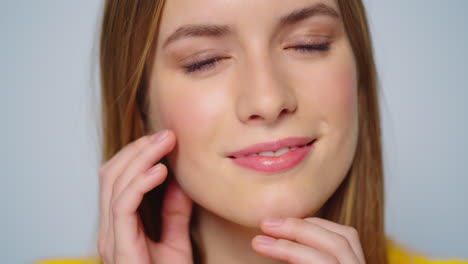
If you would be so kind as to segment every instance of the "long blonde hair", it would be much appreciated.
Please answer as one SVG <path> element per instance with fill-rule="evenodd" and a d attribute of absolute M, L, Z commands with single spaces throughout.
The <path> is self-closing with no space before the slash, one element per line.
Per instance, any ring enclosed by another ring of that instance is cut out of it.
<path fill-rule="evenodd" d="M 378 80 L 374 60 L 372 43 L 365 8 L 361 0 L 337 0 L 342 16 L 343 22 L 355 56 L 359 73 L 358 86 L 358 103 L 359 127 L 358 144 L 353 162 L 347 176 L 333 195 L 322 208 L 324 218 L 345 225 L 352 226 L 358 231 L 367 262 L 384 264 L 388 263 L 386 238 L 384 231 L 384 188 L 380 116 L 378 96 Z M 150 66 L 149 61 L 157 34 L 163 7 L 165 0 L 126 0 L 114 1 L 106 0 L 105 5 L 100 43 L 100 65 L 102 96 L 102 131 L 103 141 L 102 152 L 102 162 L 109 160 L 123 147 L 132 141 L 148 133 L 146 91 L 147 93 L 147 79 Z M 147 235 L 155 241 L 159 241 L 161 221 L 160 217 L 161 203 L 165 190 L 165 183 L 146 194 L 139 210 Z M 195 263 L 202 263 L 194 244 Z"/>

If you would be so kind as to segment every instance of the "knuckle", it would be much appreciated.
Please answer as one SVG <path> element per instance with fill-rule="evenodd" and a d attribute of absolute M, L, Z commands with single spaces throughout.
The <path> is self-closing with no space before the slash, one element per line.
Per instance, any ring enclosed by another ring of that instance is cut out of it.
<path fill-rule="evenodd" d="M 101 256 L 104 256 L 105 252 L 105 246 L 104 237 L 101 235 L 98 240 L 97 243 L 98 254 Z"/>
<path fill-rule="evenodd" d="M 354 227 L 348 226 L 347 226 L 345 230 L 345 232 L 351 240 L 352 239 L 359 240 L 359 235 L 358 231 Z"/>
<path fill-rule="evenodd" d="M 306 223 L 301 219 L 293 218 L 286 218 L 284 224 L 282 225 L 282 229 L 287 233 L 291 235 L 297 241 L 303 241 L 307 240 L 306 234 L 308 234 L 306 232 L 302 232 L 301 230 L 305 230 L 306 226 L 305 227 Z"/>
<path fill-rule="evenodd" d="M 109 164 L 108 166 L 109 161 L 107 162 L 99 168 L 98 173 L 100 179 L 107 178 L 108 172 L 107 168 L 108 168 Z"/>
<path fill-rule="evenodd" d="M 316 223 L 316 224 L 321 222 L 326 221 L 325 219 L 317 217 L 313 216 L 315 217 L 309 217 L 305 219 L 305 220 L 309 222 Z"/>
<path fill-rule="evenodd" d="M 350 244 L 349 246 L 348 240 L 340 235 L 336 235 L 335 240 L 334 238 L 334 243 L 335 251 L 338 253 L 342 253 L 350 249 Z"/>
<path fill-rule="evenodd" d="M 98 241 L 98 253 L 104 264 L 105 263 L 112 263 L 109 257 L 109 253 L 107 249 L 108 247 L 104 242 L 104 241 L 105 240 L 101 239 L 99 240 Z"/>
<path fill-rule="evenodd" d="M 113 254 L 113 258 L 118 260 L 119 259 L 123 259 L 125 258 L 127 254 L 126 253 L 123 249 L 117 247 L 114 251 Z"/>
<path fill-rule="evenodd" d="M 289 229 L 294 229 L 301 228 L 303 226 L 303 222 L 300 219 L 288 217 L 288 218 L 285 219 L 284 226 Z"/>
<path fill-rule="evenodd" d="M 306 243 L 306 241 L 310 241 L 311 240 L 310 236 L 311 235 L 306 232 L 298 232 L 294 235 L 294 239 L 299 242 L 299 241 L 303 243 Z"/>
<path fill-rule="evenodd" d="M 112 194 L 113 196 L 118 195 L 118 193 L 121 188 L 121 183 L 122 185 L 121 181 L 120 177 L 116 179 L 112 186 Z"/>
<path fill-rule="evenodd" d="M 325 264 L 340 264 L 340 263 L 337 258 L 336 258 L 333 256 L 327 256 L 325 257 L 326 259 L 324 261 Z"/>
<path fill-rule="evenodd" d="M 116 199 L 112 204 L 111 211 L 112 211 L 112 215 L 114 218 L 120 216 L 120 215 L 122 211 L 122 202 L 121 204 L 120 199 Z"/>
<path fill-rule="evenodd" d="M 281 247 L 281 251 L 286 252 L 291 252 L 294 246 L 294 243 L 288 240 L 284 239 L 278 239 L 277 241 L 277 245 L 280 249 Z"/>
<path fill-rule="evenodd" d="M 277 246 L 282 254 L 288 263 L 296 263 L 300 262 L 297 255 L 295 254 L 294 253 L 294 247 L 295 247 L 294 243 L 288 240 L 283 239 L 279 239 L 277 242 Z"/>

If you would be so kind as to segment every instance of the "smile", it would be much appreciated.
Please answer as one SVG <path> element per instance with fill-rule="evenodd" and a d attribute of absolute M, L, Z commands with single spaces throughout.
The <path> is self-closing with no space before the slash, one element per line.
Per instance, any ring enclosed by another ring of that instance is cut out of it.
<path fill-rule="evenodd" d="M 311 150 L 313 147 L 316 139 L 306 138 L 289 138 L 278 141 L 266 143 L 257 144 L 242 150 L 229 154 L 228 156 L 233 162 L 235 164 L 241 167 L 257 171 L 271 173 L 285 171 L 293 168 L 300 164 Z"/>

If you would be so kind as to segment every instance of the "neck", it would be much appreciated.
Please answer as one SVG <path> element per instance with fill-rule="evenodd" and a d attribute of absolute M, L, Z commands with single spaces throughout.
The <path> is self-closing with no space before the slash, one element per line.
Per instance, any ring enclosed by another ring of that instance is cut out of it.
<path fill-rule="evenodd" d="M 229 264 L 249 263 L 262 264 L 278 264 L 283 262 L 261 256 L 252 249 L 251 244 L 252 239 L 257 235 L 262 234 L 261 230 L 256 228 L 248 228 L 229 221 L 218 216 L 196 205 L 195 210 L 196 223 L 193 227 L 192 232 L 193 237 L 203 260 L 203 264 L 214 264 L 218 263 Z"/>

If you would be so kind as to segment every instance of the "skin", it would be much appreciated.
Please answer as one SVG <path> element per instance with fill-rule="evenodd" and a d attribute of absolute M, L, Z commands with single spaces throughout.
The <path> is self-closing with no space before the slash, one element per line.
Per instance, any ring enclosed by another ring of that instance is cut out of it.
<path fill-rule="evenodd" d="M 341 20 L 323 15 L 315 16 L 275 31 L 277 20 L 286 13 L 319 2 L 315 0 L 238 0 L 234 1 L 206 0 L 168 0 L 164 8 L 149 83 L 150 125 L 154 131 L 169 129 L 164 140 L 155 141 L 146 136 L 128 145 L 101 168 L 101 221 L 98 248 L 106 263 L 192 263 L 188 224 L 193 211 L 199 220 L 193 234 L 208 263 L 365 263 L 357 232 L 352 228 L 321 219 L 319 210 L 336 190 L 348 172 L 356 149 L 358 128 L 357 101 L 357 71 L 353 53 Z M 225 155 L 256 143 L 273 141 L 288 137 L 309 137 L 317 139 L 314 148 L 301 164 L 287 171 L 267 174 L 238 167 Z M 162 182 L 167 175 L 167 168 L 159 163 L 160 170 L 155 172 L 150 168 L 166 154 L 177 181 L 172 183 L 164 202 L 163 237 L 161 243 L 155 244 L 145 237 L 136 210 L 144 194 Z M 179 27 L 186 24 L 226 24 L 232 28 L 233 34 L 220 37 L 208 36 L 187 37 L 164 46 L 164 40 Z M 184 66 L 212 58 L 223 58 L 199 71 L 188 73 Z M 293 49 L 298 45 L 330 43 L 328 51 Z M 340 12 L 336 2 L 329 0 L 322 2 Z"/>

